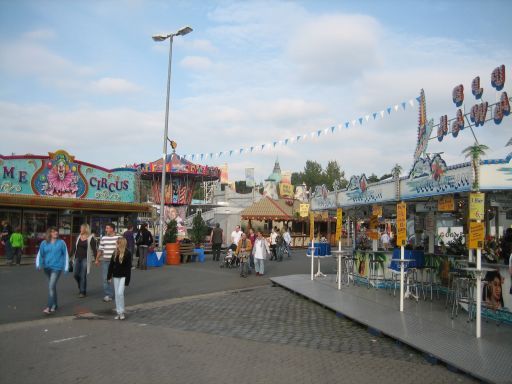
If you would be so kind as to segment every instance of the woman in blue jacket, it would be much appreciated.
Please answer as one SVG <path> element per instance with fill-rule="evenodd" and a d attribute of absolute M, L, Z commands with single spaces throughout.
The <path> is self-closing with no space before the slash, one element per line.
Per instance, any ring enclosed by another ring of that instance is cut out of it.
<path fill-rule="evenodd" d="M 62 271 L 68 272 L 69 259 L 67 247 L 64 241 L 58 238 L 59 233 L 57 227 L 50 227 L 46 233 L 46 239 L 40 244 L 39 251 L 36 258 L 36 265 L 37 269 L 43 268 L 49 282 L 48 305 L 43 311 L 44 314 L 50 314 L 56 311 L 58 307 L 57 300 L 57 292 L 56 285 Z"/>

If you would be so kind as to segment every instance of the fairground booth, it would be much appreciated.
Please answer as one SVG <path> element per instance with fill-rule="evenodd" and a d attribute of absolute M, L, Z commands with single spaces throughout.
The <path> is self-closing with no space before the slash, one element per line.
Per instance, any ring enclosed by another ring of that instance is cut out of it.
<path fill-rule="evenodd" d="M 295 292 L 335 311 L 336 315 L 357 321 L 374 333 L 386 335 L 421 351 L 431 363 L 442 362 L 486 382 L 509 382 L 512 375 L 510 356 L 512 352 L 512 295 L 508 262 L 509 255 L 500 250 L 499 246 L 505 233 L 512 228 L 512 152 L 501 158 L 489 158 L 485 155 L 486 147 L 479 143 L 472 128 L 485 125 L 489 129 L 503 129 L 509 125 L 499 126 L 502 120 L 510 119 L 510 99 L 503 89 L 505 78 L 504 65 L 492 71 L 491 80 L 497 102 L 490 104 L 481 100 L 482 90 L 479 76 L 472 81 L 468 107 L 463 112 L 464 88 L 461 84 L 453 89 L 453 100 L 457 108 L 455 118 L 442 116 L 437 124 L 427 119 L 425 94 L 421 92 L 417 143 L 412 164 L 405 173 L 396 165 L 390 178 L 376 183 L 368 183 L 365 174 L 351 177 L 347 188 L 329 191 L 323 186 L 317 187 L 310 199 L 311 213 L 325 212 L 336 218 L 336 242 L 324 253 L 312 234 L 307 253 L 310 273 L 270 278 L 273 283 Z M 469 161 L 456 164 L 447 164 L 441 153 L 428 154 L 427 147 L 430 140 L 443 140 L 448 134 L 456 138 L 463 130 L 475 137 L 475 144 L 463 150 Z M 315 219 L 311 214 L 310 219 L 313 228 Z M 503 147 L 512 143 L 505 141 Z"/>
<path fill-rule="evenodd" d="M 19 228 L 26 237 L 25 254 L 34 255 L 49 226 L 59 227 L 61 237 L 70 246 L 80 231 L 80 225 L 86 223 L 90 225 L 93 232 L 98 236 L 102 235 L 105 223 L 114 222 L 120 231 L 130 223 L 135 223 L 139 215 L 150 215 L 152 205 L 140 203 L 139 194 L 139 174 L 135 168 L 124 168 L 108 169 L 78 160 L 63 149 L 44 155 L 0 156 L 0 220 L 6 220 L 13 229 Z M 0 255 L 4 251 L 0 244 Z"/>
<path fill-rule="evenodd" d="M 188 208 L 191 203 L 194 191 L 199 183 L 218 180 L 220 177 L 220 168 L 206 165 L 195 164 L 174 152 L 166 158 L 165 171 L 166 176 L 164 200 L 165 201 L 164 222 L 166 223 L 172 219 L 176 219 L 178 224 L 178 237 L 181 239 L 187 236 L 185 224 L 185 220 Z M 161 200 L 161 188 L 162 166 L 163 161 L 160 159 L 150 163 L 139 165 L 144 186 L 144 192 L 148 200 L 152 202 L 158 211 Z M 158 223 L 155 223 L 155 234 L 158 234 Z"/>
<path fill-rule="evenodd" d="M 371 185 L 364 174 L 352 176 L 346 189 L 329 191 L 323 186 L 317 188 L 310 201 L 312 212 L 330 212 L 330 216 L 343 217 L 343 233 L 347 234 L 341 243 L 354 249 L 353 277 L 374 286 L 386 286 L 394 277 L 394 270 L 399 269 L 400 245 L 405 247 L 405 259 L 414 260 L 414 268 L 429 273 L 429 284 L 450 295 L 454 295 L 454 277 L 464 268 L 473 273 L 471 282 L 479 283 L 474 274 L 482 273 L 483 305 L 482 310 L 485 315 L 503 321 L 511 322 L 512 295 L 508 294 L 510 287 L 510 274 L 508 270 L 508 255 L 500 253 L 499 245 L 506 230 L 512 226 L 512 152 L 504 158 L 484 159 L 485 151 L 477 141 L 466 151 L 470 161 L 457 164 L 447 164 L 441 154 L 428 154 L 427 149 L 429 140 L 442 140 L 448 133 L 455 137 L 463 130 L 486 124 L 499 124 L 510 115 L 510 99 L 506 92 L 501 92 L 504 82 L 504 65 L 495 69 L 492 74 L 492 85 L 499 92 L 496 103 L 479 102 L 478 92 L 482 92 L 478 77 L 472 82 L 473 93 L 477 101 L 466 115 L 459 108 L 454 119 L 443 116 L 437 125 L 427 119 L 425 94 L 422 89 L 419 99 L 418 139 L 414 153 L 414 162 L 406 175 L 402 177 L 400 167 L 393 169 L 393 177 Z M 466 299 L 454 305 L 454 311 L 460 307 L 472 313 L 476 298 L 475 290 L 480 285 L 475 283 Z M 453 101 L 458 108 L 464 99 L 464 87 L 460 85 L 453 90 Z M 498 298 L 491 295 L 499 280 Z M 421 284 L 426 277 L 416 275 Z"/>

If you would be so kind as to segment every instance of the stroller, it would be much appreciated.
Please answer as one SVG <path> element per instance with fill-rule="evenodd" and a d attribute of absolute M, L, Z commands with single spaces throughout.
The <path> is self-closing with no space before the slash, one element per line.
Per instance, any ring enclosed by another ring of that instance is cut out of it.
<path fill-rule="evenodd" d="M 226 254 L 223 259 L 223 260 L 220 265 L 221 268 L 229 268 L 229 269 L 238 267 L 239 263 L 239 260 L 235 253 L 236 249 L 236 245 L 232 243 L 226 250 Z"/>

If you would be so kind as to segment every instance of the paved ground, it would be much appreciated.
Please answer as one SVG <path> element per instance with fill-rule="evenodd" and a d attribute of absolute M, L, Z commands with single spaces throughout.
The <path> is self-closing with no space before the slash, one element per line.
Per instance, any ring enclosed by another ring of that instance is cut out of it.
<path fill-rule="evenodd" d="M 59 381 L 65 383 L 287 383 L 331 383 L 336 382 L 359 383 L 438 383 L 471 382 L 471 378 L 451 372 L 443 366 L 430 366 L 419 354 L 384 337 L 373 336 L 365 329 L 301 297 L 277 287 L 271 287 L 266 278 L 239 279 L 235 271 L 222 270 L 211 262 L 136 273 L 133 286 L 127 294 L 128 314 L 126 321 L 113 321 L 112 305 L 99 302 L 97 292 L 86 300 L 95 310 L 93 316 L 82 318 L 63 315 L 67 307 L 73 308 L 74 286 L 64 279 L 62 283 L 62 317 L 41 318 L 37 304 L 46 294 L 43 276 L 21 268 L 17 270 L 1 271 L 0 292 L 10 284 L 24 286 L 13 292 L 22 309 L 22 316 L 14 310 L 0 314 L 3 323 L 0 327 L 0 360 L 2 364 L 0 383 L 41 383 Z M 280 274 L 307 271 L 307 260 L 297 256 L 291 261 L 270 264 L 269 270 Z M 4 309 L 5 293 L 0 293 L 0 300 Z M 179 290 L 174 284 L 183 284 Z"/>

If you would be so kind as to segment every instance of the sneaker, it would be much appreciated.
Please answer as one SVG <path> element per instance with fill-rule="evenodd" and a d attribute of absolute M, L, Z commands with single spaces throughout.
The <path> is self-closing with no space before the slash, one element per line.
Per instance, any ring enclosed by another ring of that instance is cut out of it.
<path fill-rule="evenodd" d="M 119 314 L 115 316 L 114 319 L 115 320 L 120 320 L 120 315 Z"/>
<path fill-rule="evenodd" d="M 49 315 L 52 313 L 52 312 L 49 307 L 46 307 L 43 311 L 44 314 Z"/>
<path fill-rule="evenodd" d="M 110 296 L 106 295 L 103 299 L 104 302 L 111 302 L 112 300 L 112 298 Z"/>
<path fill-rule="evenodd" d="M 125 316 L 124 313 L 123 313 L 119 315 L 119 319 L 121 320 L 125 320 Z"/>
<path fill-rule="evenodd" d="M 87 296 L 83 293 L 80 293 L 79 296 L 79 298 L 84 298 Z"/>

